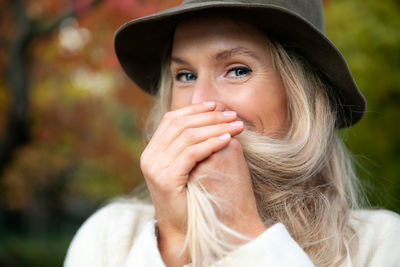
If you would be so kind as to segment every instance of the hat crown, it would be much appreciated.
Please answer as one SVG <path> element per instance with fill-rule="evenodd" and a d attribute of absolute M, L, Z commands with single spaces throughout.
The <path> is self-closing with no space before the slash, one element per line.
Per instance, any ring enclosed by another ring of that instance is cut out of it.
<path fill-rule="evenodd" d="M 205 5 L 222 3 L 225 5 L 233 4 L 231 5 L 243 5 L 244 7 L 249 4 L 254 5 L 260 5 L 260 9 L 264 6 L 275 6 L 280 9 L 284 9 L 301 17 L 316 27 L 320 32 L 325 33 L 325 28 L 323 10 L 322 0 L 222 0 L 218 1 L 212 0 L 184 0 L 180 6 L 184 6 L 194 4 L 203 4 Z"/>

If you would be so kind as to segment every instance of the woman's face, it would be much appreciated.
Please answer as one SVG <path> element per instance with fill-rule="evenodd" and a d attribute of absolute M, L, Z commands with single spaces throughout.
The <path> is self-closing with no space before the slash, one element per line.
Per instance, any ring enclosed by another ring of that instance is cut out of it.
<path fill-rule="evenodd" d="M 287 99 L 284 87 L 279 74 L 272 64 L 266 35 L 255 27 L 242 23 L 238 24 L 230 20 L 218 18 L 203 18 L 184 22 L 177 27 L 173 41 L 171 60 L 171 70 L 173 81 L 171 109 L 177 109 L 195 103 L 210 101 L 218 102 L 223 104 L 223 109 L 236 111 L 240 120 L 244 122 L 246 128 L 267 135 L 275 137 L 283 136 L 287 130 Z"/>

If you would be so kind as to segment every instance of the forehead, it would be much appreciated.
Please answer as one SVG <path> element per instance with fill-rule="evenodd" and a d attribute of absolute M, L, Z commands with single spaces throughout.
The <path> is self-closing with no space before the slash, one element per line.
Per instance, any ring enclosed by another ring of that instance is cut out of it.
<path fill-rule="evenodd" d="M 268 43 L 267 35 L 259 29 L 243 20 L 228 18 L 217 16 L 202 16 L 185 20 L 179 23 L 176 28 L 173 40 L 173 50 L 180 48 L 182 44 L 188 45 L 195 45 L 201 43 L 203 44 L 208 42 L 210 43 L 214 42 L 231 41 L 256 43 L 264 45 Z"/>

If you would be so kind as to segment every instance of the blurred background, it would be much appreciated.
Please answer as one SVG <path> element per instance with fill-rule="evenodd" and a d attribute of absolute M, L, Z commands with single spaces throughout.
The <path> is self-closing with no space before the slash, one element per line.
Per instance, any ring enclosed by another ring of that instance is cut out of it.
<path fill-rule="evenodd" d="M 151 102 L 150 98 L 133 85 L 123 74 L 114 55 L 112 44 L 113 33 L 121 24 L 133 18 L 149 14 L 179 4 L 179 0 L 0 0 L 0 266 L 61 266 L 68 246 L 74 234 L 85 219 L 99 207 L 117 196 L 128 194 L 143 180 L 137 162 L 142 149 L 141 128 Z M 368 111 L 363 120 L 349 130 L 341 131 L 345 141 L 353 152 L 363 187 L 372 207 L 382 207 L 400 213 L 400 0 L 329 0 L 324 2 L 328 36 L 344 54 L 359 86 L 368 100 Z"/>

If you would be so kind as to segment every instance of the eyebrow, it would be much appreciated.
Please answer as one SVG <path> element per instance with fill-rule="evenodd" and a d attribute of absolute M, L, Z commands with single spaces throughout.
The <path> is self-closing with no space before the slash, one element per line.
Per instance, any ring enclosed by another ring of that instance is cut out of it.
<path fill-rule="evenodd" d="M 222 51 L 216 54 L 214 58 L 215 60 L 216 61 L 225 60 L 233 56 L 238 55 L 244 55 L 249 56 L 256 59 L 259 59 L 259 57 L 252 51 L 246 48 L 242 47 L 238 47 L 231 49 Z"/>
<path fill-rule="evenodd" d="M 243 47 L 237 47 L 232 49 L 226 50 L 219 52 L 214 56 L 214 60 L 216 61 L 220 61 L 225 60 L 236 55 L 244 55 L 249 56 L 255 59 L 259 60 L 259 58 L 255 53 L 248 49 Z M 171 61 L 180 64 L 188 64 L 186 61 L 181 58 L 175 56 L 171 56 Z"/>
<path fill-rule="evenodd" d="M 180 64 L 184 64 L 188 65 L 188 63 L 184 60 L 178 57 L 172 56 L 171 57 L 171 62 L 174 62 Z"/>

